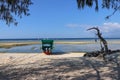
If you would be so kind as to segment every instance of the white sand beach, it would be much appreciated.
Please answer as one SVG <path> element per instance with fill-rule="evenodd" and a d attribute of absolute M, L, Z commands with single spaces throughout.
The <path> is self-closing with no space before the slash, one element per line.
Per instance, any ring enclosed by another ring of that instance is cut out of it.
<path fill-rule="evenodd" d="M 0 80 L 120 80 L 120 75 L 119 77 L 120 71 L 120 53 L 116 54 L 115 55 L 115 60 L 110 62 L 105 62 L 100 58 L 87 58 L 81 57 L 86 53 L 68 53 L 53 55 L 49 55 L 34 53 L 29 54 L 27 53 L 0 53 Z"/>
<path fill-rule="evenodd" d="M 43 53 L 0 53 L 0 62 L 1 60 L 0 64 L 15 64 L 16 63 L 17 64 L 23 64 L 27 63 L 36 62 L 38 60 L 40 60 L 43 59 L 41 60 L 46 59 L 60 59 L 74 57 L 81 57 L 86 53 L 65 53 L 59 54 L 61 53 L 51 55 L 47 55 Z M 16 62 L 14 63 L 12 62 Z M 21 61 L 22 60 L 24 61 Z"/>

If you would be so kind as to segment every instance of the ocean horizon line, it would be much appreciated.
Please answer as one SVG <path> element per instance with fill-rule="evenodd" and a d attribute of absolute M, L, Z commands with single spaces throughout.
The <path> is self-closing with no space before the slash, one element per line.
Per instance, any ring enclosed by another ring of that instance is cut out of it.
<path fill-rule="evenodd" d="M 94 40 L 99 38 L 9 38 L 3 39 L 5 38 L 1 39 L 0 40 L 1 41 L 22 41 L 26 40 L 24 41 L 30 40 L 34 40 L 32 41 L 37 40 L 49 39 L 52 40 L 50 39 L 54 40 Z M 117 39 L 119 40 L 120 38 L 105 38 L 105 39 L 110 40 L 114 39 L 112 40 Z"/>
<path fill-rule="evenodd" d="M 1 38 L 0 40 L 38 40 L 47 39 L 60 40 L 73 40 L 71 39 L 75 40 L 86 39 L 100 39 L 98 38 Z M 120 39 L 120 38 L 104 38 L 107 39 Z"/>

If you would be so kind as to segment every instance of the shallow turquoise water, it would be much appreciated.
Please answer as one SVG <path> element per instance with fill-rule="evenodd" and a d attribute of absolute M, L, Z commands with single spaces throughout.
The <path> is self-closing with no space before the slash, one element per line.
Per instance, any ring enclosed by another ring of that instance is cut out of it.
<path fill-rule="evenodd" d="M 77 44 L 79 45 L 75 44 L 55 44 L 53 50 L 53 52 L 88 52 L 93 51 L 100 50 L 100 45 L 98 44 Z M 2 48 L 1 47 L 0 52 L 4 52 L 17 53 L 15 52 L 20 53 L 25 53 L 23 52 L 30 53 L 41 53 L 42 52 L 41 47 L 41 45 L 39 44 L 37 45 L 33 45 L 25 46 L 13 47 L 8 49 Z M 120 44 L 110 44 L 109 47 L 109 49 L 120 49 Z"/>
<path fill-rule="evenodd" d="M 52 51 L 55 52 L 88 52 L 93 51 L 100 50 L 100 46 L 99 43 L 95 43 L 97 44 L 54 44 L 54 47 Z M 23 46 L 13 47 L 8 49 L 2 48 L 0 48 L 0 52 L 4 52 L 17 53 L 41 53 L 42 52 L 41 48 L 41 44 L 36 44 L 38 45 L 31 45 Z M 116 49 L 120 49 L 120 43 L 116 44 L 112 43 L 113 44 L 109 44 L 109 49 L 113 49 L 112 50 Z M 84 42 L 89 41 L 95 41 L 93 40 L 58 40 L 60 41 L 64 41 L 62 42 L 66 41 L 70 42 L 69 41 L 71 42 L 80 41 Z M 109 40 L 107 41 L 116 42 L 120 42 L 120 39 L 111 39 L 113 40 Z M 32 40 L 27 40 L 30 41 Z M 8 40 L 7 42 L 9 42 Z"/>

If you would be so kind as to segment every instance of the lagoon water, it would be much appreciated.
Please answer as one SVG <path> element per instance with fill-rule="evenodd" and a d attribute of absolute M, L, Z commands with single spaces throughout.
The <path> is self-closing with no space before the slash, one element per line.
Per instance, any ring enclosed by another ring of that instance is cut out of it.
<path fill-rule="evenodd" d="M 54 44 L 53 52 L 88 52 L 98 50 L 100 50 L 100 45 L 97 41 L 97 43 L 91 44 Z M 42 52 L 41 48 L 41 44 L 37 44 L 35 45 L 19 46 L 10 48 L 8 49 L 4 48 L 0 48 L 0 52 L 4 52 L 15 53 L 40 53 Z M 63 38 L 61 39 L 54 39 L 55 43 L 56 41 L 65 42 L 63 41 L 72 42 L 77 42 L 75 41 L 79 42 L 77 41 L 81 42 L 92 41 L 94 42 L 94 39 L 90 38 L 81 38 L 83 39 L 79 38 L 69 38 L 65 39 Z M 110 43 L 108 44 L 109 48 L 110 49 L 114 50 L 115 49 L 120 49 L 120 39 L 105 39 Z M 37 39 L 9 39 L 5 40 L 0 40 L 0 43 L 11 42 L 23 42 L 28 41 L 26 42 L 33 41 L 40 41 L 40 38 L 39 40 Z"/>

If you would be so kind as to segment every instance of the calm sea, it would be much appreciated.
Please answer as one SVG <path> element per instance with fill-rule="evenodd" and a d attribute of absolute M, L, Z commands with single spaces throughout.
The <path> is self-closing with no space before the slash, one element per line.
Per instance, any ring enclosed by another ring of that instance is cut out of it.
<path fill-rule="evenodd" d="M 91 44 L 54 44 L 53 52 L 88 52 L 93 51 L 100 50 L 100 45 L 97 41 L 97 43 Z M 40 53 L 42 52 L 41 48 L 41 44 L 37 44 L 35 45 L 19 46 L 10 48 L 8 49 L 4 48 L 0 48 L 0 52 L 4 52 L 15 53 Z M 54 41 L 58 41 L 65 42 L 63 41 L 72 42 L 84 42 L 91 41 L 95 42 L 95 39 L 93 38 L 50 38 L 48 39 L 53 39 Z M 108 45 L 110 50 L 111 48 L 112 50 L 116 49 L 120 49 L 120 38 L 108 38 L 106 39 L 109 43 Z M 37 42 L 35 41 L 40 42 L 43 38 L 40 39 L 0 39 L 0 43 L 13 42 L 28 42 L 32 41 Z"/>

